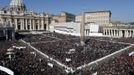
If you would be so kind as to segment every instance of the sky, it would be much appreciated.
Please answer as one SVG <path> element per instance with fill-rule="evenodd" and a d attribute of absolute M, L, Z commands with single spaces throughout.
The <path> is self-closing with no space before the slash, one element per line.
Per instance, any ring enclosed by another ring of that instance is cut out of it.
<path fill-rule="evenodd" d="M 27 9 L 38 12 L 48 12 L 52 14 L 58 14 L 60 11 L 64 11 L 72 13 L 76 15 L 77 15 L 83 11 L 87 11 L 102 10 L 111 10 L 112 14 L 112 20 L 115 21 L 133 22 L 134 22 L 134 0 L 23 0 L 27 8 Z M 11 0 L 0 0 L 0 6 L 8 6 Z"/>

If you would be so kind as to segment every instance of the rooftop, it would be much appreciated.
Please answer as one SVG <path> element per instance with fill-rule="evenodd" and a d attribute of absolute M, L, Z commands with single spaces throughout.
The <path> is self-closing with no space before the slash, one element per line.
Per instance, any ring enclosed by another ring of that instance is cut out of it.
<path fill-rule="evenodd" d="M 97 10 L 95 11 L 87 11 L 84 13 L 93 13 L 100 12 L 98 13 L 105 12 L 110 12 L 111 14 L 111 11 L 109 10 Z"/>

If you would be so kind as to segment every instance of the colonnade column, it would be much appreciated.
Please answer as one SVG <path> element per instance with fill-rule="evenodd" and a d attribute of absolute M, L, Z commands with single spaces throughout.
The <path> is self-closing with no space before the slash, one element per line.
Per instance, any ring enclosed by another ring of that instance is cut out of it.
<path fill-rule="evenodd" d="M 35 30 L 35 19 L 33 19 L 33 30 Z"/>
<path fill-rule="evenodd" d="M 24 30 L 24 19 L 21 19 L 21 26 L 22 28 L 20 29 Z"/>
<path fill-rule="evenodd" d="M 15 20 L 15 29 L 16 31 L 18 29 L 17 24 L 18 26 L 17 19 L 15 19 Z"/>
<path fill-rule="evenodd" d="M 46 20 L 46 30 L 49 30 L 49 17 L 46 17 L 45 22 Z"/>
<path fill-rule="evenodd" d="M 38 20 L 38 30 L 40 30 L 40 20 Z"/>
<path fill-rule="evenodd" d="M 125 37 L 128 37 L 128 30 L 125 30 Z"/>
<path fill-rule="evenodd" d="M 113 33 L 111 28 L 110 30 L 111 34 L 109 35 L 113 36 Z"/>
<path fill-rule="evenodd" d="M 26 31 L 28 29 L 27 26 L 27 19 L 25 19 L 25 23 Z"/>
<path fill-rule="evenodd" d="M 32 24 L 31 23 L 31 19 L 29 19 L 30 23 L 30 30 L 32 30 L 31 26 Z"/>
<path fill-rule="evenodd" d="M 122 30 L 119 30 L 119 37 L 123 37 L 122 34 Z"/>
<path fill-rule="evenodd" d="M 107 29 L 107 34 L 109 37 L 109 29 Z"/>
<path fill-rule="evenodd" d="M 108 35 L 107 29 L 105 29 L 106 35 Z"/>
<path fill-rule="evenodd" d="M 118 32 L 117 36 L 119 37 L 119 32 L 120 30 L 118 28 L 117 34 Z"/>
<path fill-rule="evenodd" d="M 129 30 L 129 36 L 127 37 L 131 37 L 131 30 Z"/>
<path fill-rule="evenodd" d="M 45 30 L 44 27 L 44 22 L 42 18 L 41 20 L 41 30 Z"/>
<path fill-rule="evenodd" d="M 134 36 L 133 35 L 133 31 L 131 29 L 130 33 L 130 37 Z"/>
<path fill-rule="evenodd" d="M 113 29 L 113 35 L 115 38 L 115 29 Z"/>

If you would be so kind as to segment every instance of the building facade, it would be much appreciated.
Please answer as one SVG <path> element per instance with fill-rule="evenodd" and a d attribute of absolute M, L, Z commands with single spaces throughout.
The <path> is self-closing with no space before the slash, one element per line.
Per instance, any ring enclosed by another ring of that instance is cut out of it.
<path fill-rule="evenodd" d="M 84 12 L 85 14 L 85 23 L 95 23 L 99 25 L 100 26 L 105 26 L 109 25 L 109 24 L 111 20 L 111 11 L 109 10 L 98 10 L 98 11 Z M 82 15 L 77 15 L 76 18 L 76 22 L 81 22 L 82 18 Z"/>
<path fill-rule="evenodd" d="M 134 38 L 134 26 L 132 25 L 118 24 L 117 25 L 109 26 L 104 27 L 103 30 L 103 35 L 105 36 L 118 38 L 123 37 L 128 38 L 132 37 L 130 38 Z"/>
<path fill-rule="evenodd" d="M 81 36 L 81 23 L 75 22 L 65 22 L 63 23 L 53 23 L 49 25 L 51 27 L 49 27 L 51 32 L 57 32 L 58 33 L 72 35 L 77 36 Z M 99 26 L 95 24 L 91 23 L 92 24 L 87 24 L 85 25 L 83 30 L 84 32 L 83 31 L 84 36 L 102 36 L 102 33 L 98 33 L 99 29 Z"/>
<path fill-rule="evenodd" d="M 1 25 L 6 25 L 3 23 L 7 23 L 5 22 L 9 21 L 11 25 L 15 28 L 15 31 L 40 31 L 49 30 L 48 25 L 50 24 L 51 20 L 51 18 L 49 14 L 43 13 L 37 13 L 30 11 L 28 11 L 25 5 L 22 0 L 11 0 L 11 2 L 9 6 L 2 8 L 1 7 L 0 14 L 0 21 Z"/>
<path fill-rule="evenodd" d="M 53 21 L 58 23 L 67 22 L 74 22 L 75 20 L 75 15 L 67 12 L 62 11 L 62 13 L 61 11 L 59 15 L 53 15 L 52 17 Z"/>
<path fill-rule="evenodd" d="M 0 26 L 0 38 L 5 38 L 7 40 L 11 39 L 15 39 L 15 32 L 13 27 L 9 26 L 5 25 L 7 26 Z"/>
<path fill-rule="evenodd" d="M 48 26 L 50 26 L 50 30 L 51 32 L 55 32 L 63 34 L 68 34 L 78 36 L 80 36 L 80 23 L 72 22 L 64 22 L 62 23 L 53 23 Z"/>

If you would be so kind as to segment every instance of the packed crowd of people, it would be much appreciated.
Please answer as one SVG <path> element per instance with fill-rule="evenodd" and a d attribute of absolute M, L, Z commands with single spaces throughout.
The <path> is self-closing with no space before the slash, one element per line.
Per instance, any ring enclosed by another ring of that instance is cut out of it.
<path fill-rule="evenodd" d="M 29 43 L 34 47 L 38 49 L 38 50 L 60 62 L 68 66 L 68 67 L 72 67 L 75 72 L 71 73 L 66 73 L 64 68 L 56 64 L 50 60 L 46 58 L 37 52 L 35 51 L 27 45 L 21 42 L 16 40 L 14 41 L 0 41 L 0 66 L 3 66 L 8 68 L 12 70 L 15 74 L 16 75 L 93 75 L 91 74 L 98 75 L 133 75 L 134 73 L 134 57 L 129 55 L 130 52 L 134 51 L 134 47 L 131 48 L 122 54 L 116 57 L 109 58 L 107 61 L 103 60 L 102 63 L 97 64 L 92 67 L 88 67 L 81 69 L 77 70 L 75 69 L 79 67 L 82 65 L 87 64 L 98 59 L 110 54 L 114 52 L 129 46 L 129 44 L 122 44 L 117 42 L 120 42 L 121 40 L 126 38 L 115 39 L 107 38 L 92 38 L 92 37 L 85 41 L 85 43 L 82 47 L 80 43 L 80 38 L 78 37 L 73 36 L 69 35 L 65 35 L 54 33 L 43 33 L 45 34 L 31 35 L 27 35 L 22 39 Z M 7 75 L 7 74 L 1 71 L 0 70 L 0 75 Z M 122 40 L 122 42 L 127 42 L 126 40 Z M 111 42 L 113 39 L 116 43 Z M 106 40 L 104 41 L 99 41 L 101 40 Z"/>
<path fill-rule="evenodd" d="M 100 40 L 104 40 L 116 42 L 121 42 L 134 44 L 134 38 L 129 38 L 131 37 L 126 38 L 124 37 L 118 38 L 106 37 L 87 37 L 90 38 L 94 38 Z"/>
<path fill-rule="evenodd" d="M 4 65 L 3 64 L 4 61 L 5 63 L 4 59 L 6 59 L 5 56 L 7 51 L 6 50 L 14 43 L 12 41 L 8 42 L 10 41 L 0 41 L 0 66 Z M 0 70 L 0 75 L 7 75 L 5 72 L 1 71 Z"/>
<path fill-rule="evenodd" d="M 67 73 L 56 65 L 53 65 L 51 66 L 47 64 L 50 63 L 52 64 L 51 61 L 48 60 L 44 58 L 33 50 L 27 46 L 25 48 L 25 45 L 21 43 L 16 41 L 17 42 L 13 41 L 2 41 L 4 42 L 0 42 L 0 66 L 2 66 L 6 67 L 10 69 L 14 72 L 15 75 L 67 75 Z M 7 75 L 7 73 L 0 71 L 0 75 Z M 11 53 L 11 57 L 10 58 L 9 53 L 8 51 L 10 50 L 13 52 L 9 52 Z"/>
<path fill-rule="evenodd" d="M 92 38 L 93 39 L 88 39 L 85 43 L 85 45 L 83 46 L 80 45 L 80 41 L 78 37 L 76 37 L 68 35 L 56 34 L 57 33 L 53 34 L 49 35 L 51 34 L 48 35 L 50 36 L 61 39 L 61 40 L 53 42 L 49 41 L 51 42 L 44 43 L 40 43 L 40 41 L 37 43 L 33 43 L 32 46 L 33 46 L 41 51 L 46 54 L 57 60 L 58 60 L 66 65 L 68 65 L 70 67 L 76 68 L 84 64 L 87 64 L 95 60 L 105 56 L 128 46 L 129 45 L 124 44 L 114 43 L 112 43 L 108 41 L 102 41 L 96 40 Z M 42 35 L 43 36 L 42 38 L 42 39 L 46 40 L 48 39 L 44 37 L 49 37 L 47 35 L 45 34 Z M 37 38 L 36 39 L 35 41 L 41 40 Z M 23 39 L 26 41 L 28 40 Z M 35 36 L 31 37 L 34 38 L 34 37 Z M 43 35 L 45 35 L 47 36 L 44 36 Z"/>
<path fill-rule="evenodd" d="M 133 47 L 129 49 L 122 54 L 117 57 L 113 57 L 111 58 L 107 61 L 103 61 L 103 63 L 97 65 L 93 68 L 88 68 L 85 70 L 80 71 L 79 73 L 79 70 L 77 74 L 86 75 L 92 75 L 93 73 L 97 73 L 97 75 L 134 75 L 134 55 L 129 56 L 131 55 L 128 54 L 134 51 L 134 47 Z"/>
<path fill-rule="evenodd" d="M 134 38 L 114 38 L 113 41 L 121 42 L 130 43 L 134 44 Z"/>
<path fill-rule="evenodd" d="M 33 34 L 25 36 L 28 38 L 23 39 L 26 41 L 31 43 L 32 42 L 37 42 L 48 41 L 57 40 L 55 38 L 47 37 L 46 37 L 42 35 L 31 35 Z"/>

